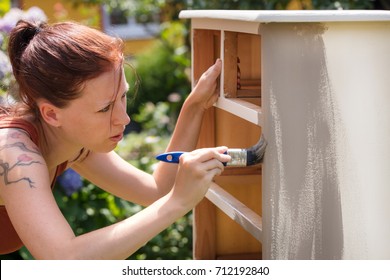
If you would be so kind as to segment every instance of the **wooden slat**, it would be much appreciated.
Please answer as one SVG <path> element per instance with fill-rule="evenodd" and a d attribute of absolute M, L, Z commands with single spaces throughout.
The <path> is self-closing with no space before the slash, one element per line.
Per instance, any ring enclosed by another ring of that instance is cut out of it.
<path fill-rule="evenodd" d="M 261 80 L 259 79 L 247 79 L 241 78 L 241 83 L 243 87 L 248 86 L 254 86 L 260 88 L 261 86 Z"/>
<path fill-rule="evenodd" d="M 237 176 L 256 175 L 261 175 L 262 173 L 262 165 L 260 164 L 257 165 L 245 167 L 226 167 L 221 175 L 222 176 Z"/>
<path fill-rule="evenodd" d="M 248 79 L 257 80 L 259 84 L 261 81 L 261 37 L 258 35 L 254 35 L 242 33 L 237 33 L 238 36 L 237 41 L 237 55 L 240 59 L 240 64 L 241 76 L 242 82 Z"/>
<path fill-rule="evenodd" d="M 217 258 L 216 257 L 216 208 L 208 199 L 203 199 L 193 210 L 194 219 L 193 230 L 193 258 L 197 260 L 209 260 Z"/>
<path fill-rule="evenodd" d="M 215 105 L 218 108 L 222 109 L 231 113 L 254 124 L 259 126 L 263 126 L 263 116 L 261 107 L 247 101 L 237 98 L 228 98 L 220 97 Z"/>
<path fill-rule="evenodd" d="M 261 260 L 262 258 L 262 254 L 260 253 L 249 253 L 245 254 L 241 254 L 225 255 L 217 256 L 217 259 L 220 260 Z"/>
<path fill-rule="evenodd" d="M 256 213 L 216 184 L 214 183 L 209 189 L 206 195 L 207 199 L 208 199 L 220 209 L 228 216 L 239 224 L 248 232 L 259 241 L 262 242 L 262 218 Z"/>
<path fill-rule="evenodd" d="M 199 260 L 204 259 L 208 260 L 216 258 L 216 246 L 215 241 L 216 231 L 216 227 L 215 223 L 216 219 L 215 206 L 206 199 L 204 199 L 193 209 L 193 217 L 194 221 L 193 232 L 193 258 Z M 200 137 L 197 144 L 198 148 L 210 147 L 215 146 L 215 108 L 211 107 L 205 112 L 201 128 Z"/>
<path fill-rule="evenodd" d="M 261 88 L 259 87 L 252 87 L 242 86 L 241 89 L 237 90 L 237 97 L 242 98 L 247 98 L 260 97 L 261 92 Z"/>
<path fill-rule="evenodd" d="M 224 30 L 227 30 L 235 32 L 242 32 L 259 35 L 260 22 L 243 21 L 231 20 L 222 20 L 203 18 L 199 19 L 193 18 L 191 21 L 192 28 L 202 29 L 207 30 L 207 29 L 220 30 L 223 25 Z"/>
<path fill-rule="evenodd" d="M 237 58 L 238 60 L 237 53 L 237 32 L 224 32 L 224 72 L 223 70 L 224 89 L 223 87 L 225 97 L 233 98 L 237 97 Z"/>
<path fill-rule="evenodd" d="M 216 31 L 210 30 L 199 30 L 195 29 L 193 32 L 193 47 L 192 51 L 193 75 L 192 86 L 195 86 L 198 80 L 203 73 L 205 71 L 214 63 L 217 57 L 219 45 L 215 42 L 221 39 Z"/>
<path fill-rule="evenodd" d="M 205 199 L 197 205 L 193 211 L 194 226 L 193 227 L 193 255 L 194 259 L 216 259 L 216 248 L 215 244 L 216 234 L 216 208 L 211 202 Z M 219 57 L 220 33 L 212 30 L 193 30 L 193 75 L 192 86 L 194 87 L 197 81 L 203 73 L 205 71 L 214 63 L 216 58 Z M 211 107 L 205 112 L 201 128 L 200 136 L 197 146 L 199 148 L 215 146 L 215 108 Z"/>

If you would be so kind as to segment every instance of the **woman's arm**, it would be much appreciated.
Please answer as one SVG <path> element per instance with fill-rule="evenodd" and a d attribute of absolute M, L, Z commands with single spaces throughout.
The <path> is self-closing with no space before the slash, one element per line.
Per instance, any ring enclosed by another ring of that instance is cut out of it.
<path fill-rule="evenodd" d="M 166 151 L 191 151 L 195 149 L 198 141 L 201 126 L 203 118 L 204 112 L 214 104 L 218 98 L 217 85 L 217 80 L 220 74 L 222 67 L 222 62 L 219 58 L 207 71 L 203 73 L 193 90 L 184 103 L 171 138 Z M 177 172 L 177 165 L 168 163 L 160 162 L 157 167 L 153 175 L 157 183 L 160 193 L 164 194 L 168 192 L 172 186 Z"/>
<path fill-rule="evenodd" d="M 90 152 L 87 158 L 80 162 L 73 163 L 70 167 L 94 184 L 120 198 L 145 206 L 149 205 L 165 194 L 159 193 L 156 182 L 152 175 L 138 169 L 123 159 L 113 151 L 109 153 L 98 153 Z"/>
<path fill-rule="evenodd" d="M 169 193 L 135 215 L 115 224 L 76 237 L 57 206 L 50 187 L 50 178 L 45 161 L 27 135 L 23 134 L 16 140 L 2 144 L 1 156 L 3 169 L 0 187 L 0 194 L 6 206 L 10 218 L 21 239 L 35 258 L 42 259 L 123 259 L 132 254 L 153 237 L 191 209 L 203 198 L 214 177 L 222 172 L 223 168 L 222 162 L 228 160 L 228 156 L 223 154 L 226 148 L 213 148 L 197 150 L 184 155 L 180 159 L 178 175 L 173 187 Z M 128 179 L 129 185 L 133 184 L 131 175 Z M 6 176 L 4 170 L 8 172 Z"/>

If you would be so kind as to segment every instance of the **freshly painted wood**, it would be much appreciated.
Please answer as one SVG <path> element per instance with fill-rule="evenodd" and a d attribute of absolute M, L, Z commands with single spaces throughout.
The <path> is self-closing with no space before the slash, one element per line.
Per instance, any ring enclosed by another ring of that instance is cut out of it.
<path fill-rule="evenodd" d="M 213 184 L 210 188 L 206 195 L 209 200 L 233 220 L 238 223 L 260 242 L 262 239 L 262 221 L 261 217 L 249 208 L 244 204 L 231 195 L 222 188 L 216 184 Z"/>

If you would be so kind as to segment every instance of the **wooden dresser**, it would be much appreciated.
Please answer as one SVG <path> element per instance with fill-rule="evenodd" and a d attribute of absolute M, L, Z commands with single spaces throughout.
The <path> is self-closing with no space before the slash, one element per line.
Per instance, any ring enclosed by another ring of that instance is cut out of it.
<path fill-rule="evenodd" d="M 390 12 L 382 11 L 233 11 L 210 10 L 206 11 L 181 11 L 180 18 L 191 20 L 192 70 L 193 84 L 217 58 L 223 59 L 223 69 L 220 80 L 220 99 L 206 114 L 198 147 L 225 145 L 231 148 L 246 148 L 254 145 L 263 133 L 268 143 L 263 164 L 242 168 L 228 168 L 215 182 L 206 197 L 194 211 L 194 259 L 367 259 L 390 258 L 390 146 L 390 66 Z"/>

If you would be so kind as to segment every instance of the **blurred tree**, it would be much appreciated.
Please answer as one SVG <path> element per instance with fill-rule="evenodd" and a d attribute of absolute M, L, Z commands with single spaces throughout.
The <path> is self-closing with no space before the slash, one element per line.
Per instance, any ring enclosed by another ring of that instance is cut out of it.
<path fill-rule="evenodd" d="M 390 0 L 377 0 L 375 1 L 374 2 L 374 8 L 377 9 L 383 9 L 390 10 Z"/>
<path fill-rule="evenodd" d="M 127 11 L 129 15 L 133 15 L 146 21 L 153 18 L 154 15 L 159 14 L 161 22 L 174 20 L 178 19 L 178 15 L 181 10 L 190 9 L 225 9 L 232 10 L 257 9 L 261 10 L 284 9 L 288 8 L 294 2 L 293 8 L 306 9 L 390 9 L 390 0 L 259 0 L 210 0 L 206 1 L 202 0 L 67 0 L 75 5 L 84 4 L 105 4 L 112 10 L 119 8 Z"/>
<path fill-rule="evenodd" d="M 2 16 L 7 12 L 10 10 L 11 6 L 11 5 L 10 1 L 0 1 L 0 16 Z"/>

